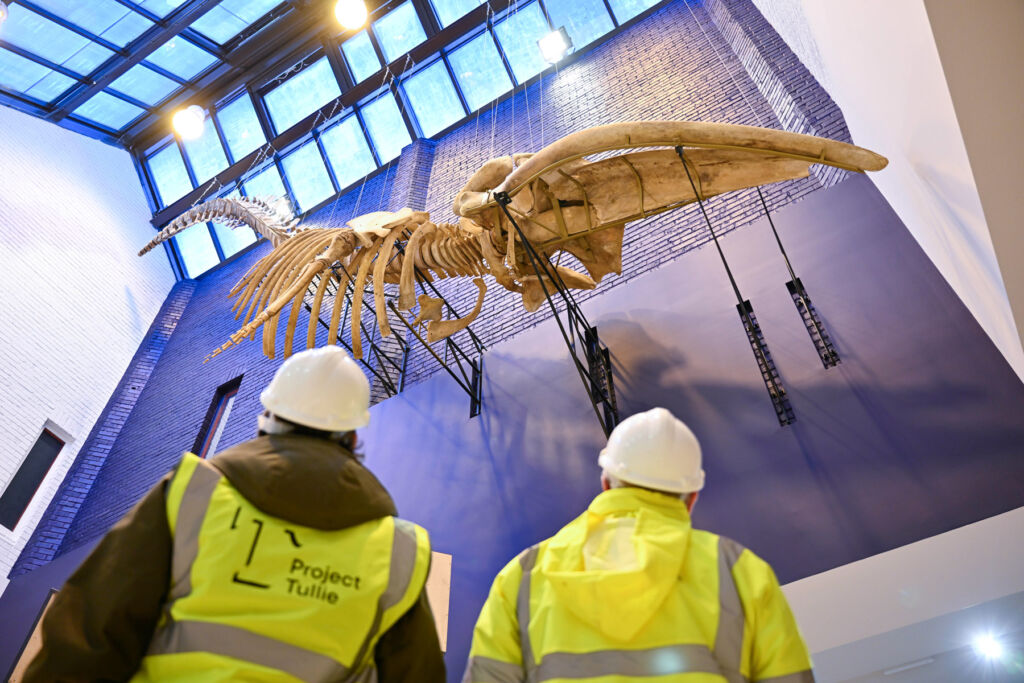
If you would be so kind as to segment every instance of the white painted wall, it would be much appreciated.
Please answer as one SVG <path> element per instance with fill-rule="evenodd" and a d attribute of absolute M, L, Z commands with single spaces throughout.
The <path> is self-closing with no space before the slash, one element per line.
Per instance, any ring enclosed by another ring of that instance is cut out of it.
<path fill-rule="evenodd" d="M 786 585 L 784 589 L 812 655 L 820 655 L 828 674 L 824 680 L 845 680 L 874 671 L 968 645 L 980 628 L 960 627 L 971 620 L 956 619 L 956 612 L 1024 592 L 1024 507 Z M 870 638 L 949 615 L 952 619 L 934 633 L 903 633 L 900 637 Z M 843 647 L 867 641 L 864 647 Z M 1012 622 L 1019 629 L 1019 617 Z"/>
<path fill-rule="evenodd" d="M 14 532 L 0 526 L 0 593 L 6 586 L 9 571 L 114 390 L 175 280 L 165 256 L 159 252 L 140 259 L 136 253 L 153 235 L 143 191 L 128 153 L 7 108 L 0 107 L 0 382 L 0 493 L 5 490 L 48 420 L 70 438 Z"/>
<path fill-rule="evenodd" d="M 825 2 L 814 0 L 754 0 L 755 4 L 841 107 L 855 143 L 883 154 L 891 160 L 887 170 L 871 175 L 874 182 L 922 247 L 1023 380 L 1024 355 L 970 163 L 923 0 L 840 0 Z M 1020 64 L 1007 66 L 1007 75 L 1019 70 Z"/>

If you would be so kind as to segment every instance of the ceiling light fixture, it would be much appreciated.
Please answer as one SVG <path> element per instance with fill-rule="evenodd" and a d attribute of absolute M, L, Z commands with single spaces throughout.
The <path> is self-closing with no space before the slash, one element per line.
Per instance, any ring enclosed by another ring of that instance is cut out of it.
<path fill-rule="evenodd" d="M 0 0 L 0 24 L 2 24 L 8 17 L 9 12 L 7 4 L 4 0 Z"/>
<path fill-rule="evenodd" d="M 974 639 L 973 646 L 976 653 L 985 658 L 991 660 L 997 660 L 1001 659 L 1004 653 L 1004 649 L 1001 643 L 990 632 L 979 636 Z"/>
<path fill-rule="evenodd" d="M 356 30 L 362 27 L 366 22 L 368 15 L 364 0 L 338 0 L 335 9 L 336 18 L 343 27 L 348 30 Z"/>
<path fill-rule="evenodd" d="M 554 64 L 561 60 L 569 51 L 573 46 L 572 41 L 563 25 L 537 41 L 544 59 L 550 64 Z"/>
<path fill-rule="evenodd" d="M 188 107 L 180 110 L 175 113 L 172 120 L 174 129 L 182 139 L 190 140 L 199 138 L 203 134 L 206 112 L 198 105 L 192 105 Z"/>

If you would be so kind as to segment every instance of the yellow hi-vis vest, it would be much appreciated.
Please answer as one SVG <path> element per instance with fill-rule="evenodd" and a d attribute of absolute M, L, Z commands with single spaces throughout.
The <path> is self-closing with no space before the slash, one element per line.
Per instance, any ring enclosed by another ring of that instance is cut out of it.
<path fill-rule="evenodd" d="M 813 683 L 809 654 L 770 566 L 734 541 L 691 528 L 685 505 L 674 498 L 635 488 L 620 488 L 600 494 L 585 513 L 550 538 L 524 551 L 498 574 L 476 625 L 464 683 L 624 683 L 641 680 L 662 683 L 745 683 L 750 680 L 777 683 Z"/>
<path fill-rule="evenodd" d="M 134 681 L 334 681 L 369 682 L 377 680 L 373 654 L 378 639 L 416 602 L 424 586 L 431 558 L 428 536 L 423 528 L 390 516 L 338 531 L 313 530 L 266 514 L 247 501 L 214 466 L 188 452 L 183 459 L 167 490 L 167 514 L 173 541 L 171 584 L 165 612 Z"/>

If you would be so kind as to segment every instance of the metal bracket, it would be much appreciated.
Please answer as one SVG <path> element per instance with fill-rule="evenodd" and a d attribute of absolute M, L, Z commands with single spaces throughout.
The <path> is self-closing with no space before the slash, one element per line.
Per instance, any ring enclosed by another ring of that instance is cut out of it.
<path fill-rule="evenodd" d="M 842 361 L 832 343 L 828 333 L 802 283 L 798 277 L 786 283 L 787 288 L 801 317 L 825 369 L 834 367 Z"/>
<path fill-rule="evenodd" d="M 600 342 L 596 328 L 589 323 L 562 277 L 546 257 L 539 254 L 525 236 L 522 230 L 508 209 L 511 199 L 507 192 L 495 192 L 494 198 L 519 236 L 532 268 L 538 279 L 578 374 L 584 386 L 603 431 L 607 437 L 619 422 L 619 415 L 615 398 L 610 357 L 607 347 Z M 564 304 L 565 322 L 558 309 L 555 296 Z M 578 349 L 582 349 L 583 359 L 579 357 Z M 552 284 L 553 293 L 545 282 Z"/>
<path fill-rule="evenodd" d="M 764 382 L 772 401 L 780 425 L 785 426 L 795 421 L 795 416 L 776 368 L 749 300 L 744 300 L 741 304 L 737 304 L 738 311 Z"/>

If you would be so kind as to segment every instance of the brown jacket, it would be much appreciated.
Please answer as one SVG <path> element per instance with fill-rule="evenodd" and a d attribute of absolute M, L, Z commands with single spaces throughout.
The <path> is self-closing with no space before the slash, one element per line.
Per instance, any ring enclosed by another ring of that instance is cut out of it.
<path fill-rule="evenodd" d="M 25 680 L 32 682 L 127 680 L 134 674 L 146 652 L 169 589 L 172 541 L 166 516 L 165 491 L 173 473 L 165 476 L 130 512 L 113 527 L 60 591 L 42 623 L 43 648 L 29 667 Z M 380 482 L 345 449 L 327 440 L 297 435 L 262 436 L 225 451 L 210 460 L 245 498 L 266 513 L 306 527 L 336 531 L 397 513 L 391 498 Z M 445 681 L 445 667 L 425 590 L 418 601 L 379 641 L 374 654 L 380 683 L 429 683 Z"/>

